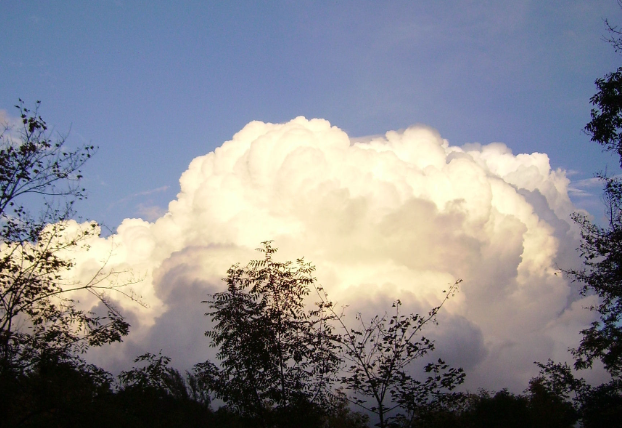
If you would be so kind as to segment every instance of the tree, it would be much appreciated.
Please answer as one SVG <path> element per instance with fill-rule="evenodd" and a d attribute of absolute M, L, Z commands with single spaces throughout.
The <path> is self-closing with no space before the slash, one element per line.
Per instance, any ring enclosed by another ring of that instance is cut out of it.
<path fill-rule="evenodd" d="M 7 125 L 0 136 L 0 372 L 32 369 L 41 358 L 71 359 L 91 346 L 118 341 L 129 332 L 129 325 L 106 297 L 105 290 L 115 290 L 128 295 L 119 288 L 126 284 L 119 281 L 120 272 L 106 271 L 103 267 L 88 283 L 78 284 L 65 281 L 66 274 L 73 266 L 73 261 L 65 256 L 71 251 L 87 250 L 86 240 L 99 232 L 95 222 L 79 225 L 72 221 L 74 202 L 85 197 L 84 189 L 79 185 L 82 175 L 80 169 L 96 150 L 93 146 L 84 146 L 70 151 L 65 145 L 65 137 L 53 140 L 45 122 L 38 113 L 39 101 L 34 111 L 24 108 L 22 100 L 17 107 L 20 114 L 21 126 L 17 133 Z M 107 310 L 107 315 L 102 316 L 77 309 L 74 301 L 67 297 L 67 292 L 79 290 L 94 294 Z M 40 210 L 38 217 L 32 216 L 28 207 Z"/>
<path fill-rule="evenodd" d="M 580 411 L 582 427 L 587 428 L 614 427 L 620 425 L 620 417 L 622 414 L 622 387 L 620 379 L 592 387 L 587 388 L 585 393 L 580 396 Z"/>
<path fill-rule="evenodd" d="M 137 365 L 130 370 L 121 372 L 118 378 L 120 386 L 114 397 L 114 406 L 120 414 L 118 420 L 125 423 L 121 426 L 143 427 L 168 427 L 172 426 L 195 427 L 214 426 L 212 422 L 213 415 L 209 407 L 210 397 L 197 376 L 191 372 L 182 373 L 170 366 L 171 359 L 161 354 L 146 353 L 137 357 L 134 361 Z M 116 421 L 106 426 L 118 426 L 120 422 Z"/>
<path fill-rule="evenodd" d="M 575 407 L 580 413 L 583 426 L 605 426 L 614 421 L 619 422 L 622 406 L 622 336 L 622 181 L 617 177 L 608 176 L 604 171 L 596 175 L 604 184 L 604 198 L 608 222 L 603 226 L 595 224 L 585 215 L 575 213 L 572 218 L 580 226 L 582 239 L 579 249 L 583 262 L 582 268 L 563 271 L 571 278 L 582 285 L 581 294 L 596 294 L 599 301 L 588 309 L 598 313 L 598 319 L 581 332 L 582 336 L 579 346 L 571 351 L 575 359 L 574 369 L 590 369 L 595 361 L 601 361 L 612 378 L 610 382 L 594 387 L 590 387 L 570 376 L 570 370 L 559 365 L 549 373 L 564 374 L 556 377 L 566 383 L 566 387 L 576 392 Z M 598 91 L 590 100 L 594 107 L 591 111 L 591 120 L 584 128 L 593 141 L 603 146 L 605 150 L 619 155 L 619 163 L 622 168 L 622 67 L 595 81 Z M 608 40 L 617 52 L 622 52 L 622 32 L 606 20 L 606 24 L 611 36 Z M 554 368 L 554 364 L 550 362 L 548 368 Z"/>
<path fill-rule="evenodd" d="M 605 195 L 609 203 L 609 224 L 605 227 L 596 226 L 583 215 L 576 214 L 572 217 L 580 225 L 582 240 L 580 250 L 584 265 L 581 269 L 565 271 L 575 280 L 583 284 L 582 294 L 596 293 L 600 299 L 598 303 L 590 308 L 599 313 L 599 319 L 592 323 L 590 327 L 581 331 L 582 337 L 579 347 L 571 351 L 576 359 L 575 368 L 580 369 L 590 368 L 595 360 L 601 360 L 611 376 L 620 377 L 622 368 L 622 227 L 620 189 L 621 184 L 616 178 L 607 179 L 605 187 Z"/>
<path fill-rule="evenodd" d="M 389 416 L 390 412 L 397 408 L 401 409 L 400 419 L 411 423 L 421 408 L 431 406 L 433 402 L 440 404 L 445 397 L 444 392 L 450 391 L 463 382 L 465 375 L 462 369 L 451 368 L 441 359 L 425 366 L 425 372 L 430 374 L 425 381 L 416 380 L 409 372 L 409 367 L 413 361 L 422 357 L 434 350 L 434 342 L 425 336 L 420 336 L 424 327 L 430 323 L 436 323 L 436 316 L 447 299 L 455 293 L 460 281 L 456 281 L 449 289 L 440 305 L 434 308 L 425 316 L 417 314 L 404 315 L 400 312 L 401 304 L 399 300 L 393 303 L 394 313 L 390 318 L 387 314 L 373 317 L 369 322 L 365 322 L 361 314 L 357 314 L 358 328 L 350 328 L 345 325 L 343 314 L 335 317 L 340 323 L 343 333 L 339 340 L 342 346 L 343 357 L 346 361 L 346 373 L 341 379 L 344 386 L 355 394 L 353 399 L 354 403 L 377 415 L 379 419 L 379 427 L 384 428 L 394 416 Z"/>
<path fill-rule="evenodd" d="M 206 302 L 211 310 L 206 315 L 211 317 L 213 328 L 205 333 L 214 348 L 218 348 L 219 367 L 209 361 L 196 366 L 196 370 L 213 390 L 216 396 L 241 415 L 255 417 L 264 427 L 275 424 L 286 426 L 296 425 L 312 426 L 318 421 L 320 407 L 330 402 L 330 389 L 340 362 L 330 322 L 332 316 L 326 311 L 330 304 L 322 300 L 312 309 L 307 309 L 307 299 L 312 290 L 320 291 L 313 274 L 316 267 L 300 258 L 295 263 L 274 261 L 273 256 L 277 251 L 268 240 L 257 250 L 264 254 L 264 260 L 253 260 L 245 268 L 236 264 L 228 270 L 226 279 L 227 290 L 213 295 Z"/>
<path fill-rule="evenodd" d="M 164 356 L 160 353 L 158 355 L 147 353 L 136 357 L 133 363 L 147 363 L 142 367 L 135 367 L 128 371 L 121 372 L 119 376 L 119 380 L 121 384 L 122 390 L 152 390 L 182 400 L 192 400 L 204 404 L 207 408 L 211 400 L 205 389 L 201 387 L 200 383 L 196 376 L 191 373 L 186 373 L 185 377 L 177 370 L 169 366 L 171 360 L 170 357 Z"/>
<path fill-rule="evenodd" d="M 498 427 L 511 428 L 520 428 L 531 427 L 528 409 L 528 400 L 525 396 L 511 394 L 507 389 L 503 389 L 492 395 L 487 391 L 483 390 L 476 396 L 472 398 L 473 400 L 469 413 L 470 419 L 475 423 L 471 426 L 486 428 L 494 428 Z"/>
<path fill-rule="evenodd" d="M 600 78 L 595 81 L 598 91 L 590 100 L 591 104 L 597 107 L 591 110 L 591 120 L 585 127 L 586 132 L 591 136 L 591 140 L 603 146 L 606 150 L 616 152 L 620 157 L 620 166 L 622 166 L 622 133 L 620 132 L 622 128 L 622 68 L 618 68 L 616 72 L 608 74 L 602 78 Z"/>
<path fill-rule="evenodd" d="M 402 372 L 402 378 L 393 389 L 394 398 L 402 411 L 395 416 L 396 420 L 401 422 L 402 426 L 413 427 L 428 427 L 434 422 L 438 423 L 442 421 L 453 422 L 452 414 L 459 413 L 464 403 L 464 394 L 452 392 L 457 386 L 463 383 L 466 375 L 463 369 L 451 367 L 440 358 L 436 362 L 427 364 L 424 368 L 424 372 L 428 374 L 424 381 L 417 380 L 408 373 Z"/>
<path fill-rule="evenodd" d="M 609 37 L 603 39 L 612 45 L 614 49 L 617 53 L 622 53 L 622 30 L 617 26 L 610 23 L 608 19 L 605 19 L 605 25 L 609 33 Z M 617 0 L 619 7 L 622 8 L 622 0 Z"/>
<path fill-rule="evenodd" d="M 579 418 L 579 400 L 590 387 L 582 380 L 576 379 L 567 363 L 555 363 L 550 360 L 546 364 L 536 363 L 540 368 L 540 375 L 531 379 L 527 390 L 529 401 L 528 405 L 533 427 L 567 428 L 573 427 Z"/>
<path fill-rule="evenodd" d="M 616 177 L 610 177 L 605 173 L 600 173 L 596 175 L 604 184 L 604 197 L 608 222 L 604 227 L 599 226 L 584 215 L 575 213 L 572 219 L 580 226 L 582 240 L 579 250 L 583 260 L 583 268 L 564 271 L 573 279 L 583 285 L 581 292 L 585 295 L 592 293 L 598 294 L 600 301 L 590 309 L 599 313 L 599 319 L 588 328 L 581 331 L 583 336 L 579 347 L 573 350 L 576 361 L 575 368 L 580 369 L 592 367 L 594 360 L 601 360 L 612 376 L 619 377 L 622 369 L 622 181 Z M 601 145 L 608 151 L 617 153 L 622 167 L 622 67 L 617 71 L 595 81 L 598 91 L 590 100 L 594 107 L 591 112 L 591 120 L 585 127 L 585 131 L 591 136 L 591 140 Z M 606 22 L 612 36 L 609 40 L 617 51 L 622 45 L 618 29 Z"/>
<path fill-rule="evenodd" d="M 338 392 L 332 395 L 328 408 L 328 413 L 326 417 L 325 426 L 328 428 L 368 428 L 369 415 L 354 411 L 350 407 L 350 402 L 344 394 Z"/>

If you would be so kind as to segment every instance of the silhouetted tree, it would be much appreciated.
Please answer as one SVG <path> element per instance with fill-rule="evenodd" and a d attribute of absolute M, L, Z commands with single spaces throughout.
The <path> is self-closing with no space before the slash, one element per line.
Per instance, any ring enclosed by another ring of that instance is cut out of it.
<path fill-rule="evenodd" d="M 135 367 L 128 371 L 124 371 L 120 373 L 119 378 L 122 390 L 154 390 L 181 400 L 192 400 L 207 407 L 209 406 L 211 399 L 206 389 L 195 374 L 188 372 L 183 375 L 177 370 L 169 366 L 171 359 L 159 353 L 158 355 L 147 353 L 137 357 L 134 361 L 134 363 L 146 364 L 141 367 Z"/>
<path fill-rule="evenodd" d="M 562 395 L 555 394 L 555 391 L 548 388 L 544 379 L 540 378 L 535 378 L 530 381 L 528 391 L 528 407 L 533 428 L 572 428 L 578 419 L 579 415 L 573 404 Z"/>
<path fill-rule="evenodd" d="M 410 375 L 406 375 L 393 389 L 394 399 L 403 411 L 394 418 L 400 422 L 400 426 L 415 427 L 428 427 L 434 424 L 448 423 L 454 420 L 452 414 L 460 412 L 464 403 L 464 394 L 451 392 L 458 386 L 463 383 L 466 375 L 462 368 L 452 368 L 440 358 L 435 362 L 427 364 L 424 368 L 425 375 L 423 380 L 416 379 Z"/>
<path fill-rule="evenodd" d="M 184 375 L 170 365 L 171 359 L 161 354 L 146 353 L 133 360 L 137 365 L 130 370 L 121 372 L 118 378 L 121 386 L 113 398 L 118 421 L 116 425 L 139 427 L 171 427 L 175 426 L 192 427 L 199 427 L 212 426 L 213 414 L 209 406 L 211 400 L 207 390 L 203 386 L 197 376 L 187 371 Z"/>
<path fill-rule="evenodd" d="M 104 290 L 119 289 L 118 273 L 101 270 L 86 284 L 68 283 L 63 277 L 73 266 L 73 262 L 64 255 L 70 250 L 86 250 L 85 240 L 97 233 L 96 223 L 70 227 L 74 201 L 85 197 L 84 189 L 79 185 L 82 176 L 80 169 L 96 149 L 92 146 L 85 146 L 72 150 L 66 149 L 64 137 L 52 140 L 46 124 L 38 113 L 39 102 L 34 112 L 26 108 L 20 99 L 19 109 L 21 125 L 18 133 L 6 124 L 0 136 L 0 370 L 28 370 L 41 358 L 57 358 L 64 356 L 71 359 L 74 354 L 85 351 L 88 347 L 118 341 L 128 333 L 129 325 L 105 296 Z M 68 291 L 79 290 L 96 295 L 107 309 L 107 316 L 100 316 L 77 309 L 74 301 L 66 297 Z M 31 215 L 26 203 L 39 211 L 38 218 Z"/>
<path fill-rule="evenodd" d="M 611 376 L 612 381 L 596 387 L 589 386 L 584 381 L 575 379 L 568 366 L 551 363 L 541 365 L 541 376 L 531 385 L 557 404 L 549 403 L 549 407 L 554 406 L 560 409 L 558 401 L 560 397 L 568 402 L 567 394 L 571 390 L 575 396 L 572 400 L 575 411 L 579 414 L 583 426 L 607 426 L 622 417 L 622 386 L 620 378 L 622 374 L 622 182 L 617 176 L 609 177 L 605 171 L 595 175 L 604 183 L 604 200 L 606 204 L 607 223 L 603 226 L 594 223 L 585 215 L 575 213 L 572 218 L 580 226 L 582 239 L 579 249 L 583 262 L 582 268 L 563 271 L 573 280 L 581 284 L 583 295 L 596 294 L 600 300 L 589 309 L 598 313 L 598 320 L 581 331 L 582 337 L 578 347 L 571 350 L 575 360 L 575 369 L 591 369 L 595 361 L 600 361 Z M 589 100 L 594 107 L 591 112 L 591 120 L 585 127 L 585 132 L 591 136 L 591 140 L 603 146 L 606 151 L 616 153 L 622 167 L 622 67 L 595 81 L 598 92 Z M 611 36 L 608 40 L 619 53 L 622 46 L 621 33 L 618 28 L 605 21 Z"/>
<path fill-rule="evenodd" d="M 580 214 L 574 214 L 573 218 L 581 229 L 582 241 L 579 250 L 583 259 L 584 268 L 565 271 L 571 278 L 583 285 L 582 294 L 596 293 L 600 300 L 591 309 L 599 313 L 599 320 L 581 332 L 583 336 L 579 347 L 573 351 L 578 369 L 591 368 L 594 360 L 601 360 L 612 376 L 619 378 L 622 368 L 622 181 L 616 177 L 610 177 L 600 172 L 597 176 L 604 184 L 604 196 L 608 218 L 607 224 L 603 227 L 593 224 L 588 217 Z M 607 150 L 618 154 L 621 167 L 622 165 L 622 67 L 615 72 L 596 80 L 597 92 L 590 100 L 594 107 L 591 112 L 591 121 L 584 127 L 592 140 L 601 145 Z M 620 32 L 607 21 L 607 26 L 612 36 L 609 40 L 618 52 L 620 48 Z"/>
<path fill-rule="evenodd" d="M 328 428 L 368 428 L 369 415 L 354 411 L 350 407 L 350 402 L 342 392 L 338 391 L 331 396 L 331 401 L 327 409 L 327 414 L 325 420 L 325 426 Z"/>
<path fill-rule="evenodd" d="M 322 301 L 313 309 L 307 309 L 306 303 L 311 290 L 319 288 L 313 275 L 315 267 L 301 259 L 296 262 L 276 262 L 273 257 L 277 250 L 267 241 L 258 251 L 263 252 L 264 260 L 252 260 L 245 268 L 235 264 L 228 271 L 225 279 L 227 290 L 213 295 L 207 302 L 210 310 L 207 314 L 215 325 L 205 334 L 211 341 L 211 346 L 218 349 L 219 367 L 209 361 L 196 365 L 196 370 L 219 398 L 240 415 L 254 417 L 263 427 L 275 424 L 282 426 L 312 426 L 319 423 L 322 407 L 329 403 L 330 390 L 340 363 L 330 323 L 332 316 L 326 310 L 329 303 Z"/>
<path fill-rule="evenodd" d="M 531 426 L 528 408 L 529 402 L 526 397 L 512 394 L 507 389 L 503 389 L 492 395 L 486 391 L 481 391 L 478 397 L 475 398 L 470 414 L 470 418 L 474 426 L 482 428 L 495 428 L 499 427 L 510 428 L 523 428 Z"/>
<path fill-rule="evenodd" d="M 608 151 L 612 151 L 616 153 L 620 156 L 620 166 L 622 166 L 622 135 L 620 132 L 622 128 L 622 68 L 618 68 L 616 72 L 610 73 L 595 81 L 598 91 L 589 101 L 596 107 L 591 110 L 591 120 L 585 127 L 586 132 L 591 136 L 591 140 L 601 145 Z"/>
<path fill-rule="evenodd" d="M 1 426 L 33 427 L 61 426 L 65 427 L 104 426 L 92 422 L 103 418 L 107 413 L 106 404 L 111 395 L 112 376 L 103 370 L 78 358 L 61 360 L 51 355 L 46 355 L 35 362 L 29 371 L 0 374 L 0 413 L 2 417 L 0 422 Z"/>
<path fill-rule="evenodd" d="M 580 396 L 580 408 L 582 427 L 587 428 L 610 427 L 618 427 L 622 425 L 620 418 L 622 414 L 622 385 L 619 379 L 590 388 L 585 393 Z"/>
<path fill-rule="evenodd" d="M 340 380 L 346 388 L 354 393 L 353 402 L 377 415 L 380 427 L 385 428 L 391 419 L 389 413 L 398 407 L 402 410 L 401 419 L 412 420 L 422 405 L 429 405 L 442 397 L 444 391 L 450 391 L 464 381 L 464 370 L 451 368 L 441 360 L 427 365 L 424 370 L 430 374 L 426 380 L 420 381 L 414 378 L 409 371 L 409 367 L 413 361 L 422 357 L 435 349 L 433 341 L 422 335 L 422 330 L 426 325 L 436 322 L 436 316 L 447 299 L 454 294 L 460 281 L 456 281 L 449 289 L 440 305 L 434 308 L 425 316 L 417 314 L 404 315 L 400 312 L 401 304 L 399 300 L 393 303 L 394 315 L 374 316 L 369 322 L 365 322 L 361 314 L 355 316 L 360 326 L 353 328 L 345 325 L 343 314 L 334 316 L 342 326 L 343 333 L 339 338 L 346 364 L 345 373 Z"/>

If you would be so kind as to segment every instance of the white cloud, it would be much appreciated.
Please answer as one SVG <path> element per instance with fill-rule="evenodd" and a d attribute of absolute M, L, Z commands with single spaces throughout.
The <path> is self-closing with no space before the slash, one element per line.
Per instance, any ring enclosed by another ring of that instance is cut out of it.
<path fill-rule="evenodd" d="M 459 294 L 446 305 L 437 331 L 439 352 L 452 364 L 466 366 L 469 386 L 524 388 L 536 369 L 532 361 L 563 356 L 567 347 L 575 345 L 577 327 L 592 318 L 577 309 L 576 294 L 556 269 L 576 263 L 577 232 L 568 217 L 574 208 L 568 196 L 569 181 L 562 170 L 552 171 L 546 153 L 514 154 L 503 144 L 452 146 L 434 130 L 421 126 L 356 141 L 324 120 L 298 118 L 284 124 L 250 123 L 215 151 L 194 159 L 180 179 L 181 190 L 164 215 L 153 222 L 126 218 L 114 236 L 94 240 L 91 252 L 79 255 L 81 264 L 116 247 L 109 265 L 132 269 L 146 277 L 137 289 L 151 305 L 148 311 L 119 301 L 136 325 L 125 344 L 94 353 L 91 357 L 108 367 L 126 363 L 136 353 L 162 349 L 186 367 L 213 355 L 202 334 L 209 326 L 201 303 L 208 293 L 223 289 L 222 278 L 231 264 L 260 256 L 252 250 L 265 240 L 274 240 L 282 260 L 303 257 L 317 265 L 317 276 L 334 301 L 351 306 L 349 311 L 384 312 L 391 300 L 399 298 L 412 310 L 423 311 L 438 303 L 446 286 L 460 278 L 464 280 Z"/>
<path fill-rule="evenodd" d="M 157 188 L 156 188 L 134 193 L 127 196 L 119 200 L 112 203 L 109 207 L 109 209 L 115 206 L 129 201 L 136 198 L 145 196 L 149 196 L 158 193 L 164 192 L 168 190 L 170 186 L 162 186 Z"/>
<path fill-rule="evenodd" d="M 568 190 L 569 194 L 575 197 L 591 197 L 600 196 L 603 186 L 603 182 L 600 178 L 596 177 L 591 177 L 593 178 L 579 180 L 572 182 Z"/>

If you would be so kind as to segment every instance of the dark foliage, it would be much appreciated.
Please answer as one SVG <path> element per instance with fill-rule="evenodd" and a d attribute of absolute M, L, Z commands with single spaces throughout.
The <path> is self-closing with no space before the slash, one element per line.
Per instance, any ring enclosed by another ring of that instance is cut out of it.
<path fill-rule="evenodd" d="M 212 330 L 206 332 L 212 346 L 218 349 L 219 367 L 209 361 L 196 366 L 196 371 L 202 379 L 228 407 L 243 416 L 256 418 L 264 426 L 289 426 L 293 425 L 310 426 L 318 424 L 330 396 L 330 386 L 334 382 L 339 362 L 327 308 L 330 304 L 322 301 L 309 311 L 306 307 L 306 301 L 311 291 L 321 291 L 313 276 L 314 266 L 300 258 L 296 263 L 275 261 L 272 256 L 278 251 L 265 241 L 259 251 L 264 254 L 264 259 L 251 261 L 245 268 L 235 265 L 230 268 L 226 277 L 227 291 L 211 296 L 207 303 L 211 311 L 207 313 L 214 324 Z"/>
<path fill-rule="evenodd" d="M 606 204 L 607 224 L 599 227 L 586 216 L 575 213 L 572 218 L 580 226 L 582 239 L 579 249 L 583 262 L 583 268 L 564 271 L 572 279 L 582 285 L 581 293 L 585 296 L 594 294 L 598 296 L 598 302 L 588 309 L 597 312 L 599 319 L 581 332 L 582 336 L 579 346 L 571 351 L 575 359 L 575 370 L 591 369 L 595 361 L 600 361 L 611 376 L 611 381 L 595 387 L 590 386 L 580 379 L 576 379 L 567 365 L 554 363 L 540 364 L 542 374 L 531 382 L 530 389 L 542 399 L 543 418 L 547 413 L 544 408 L 557 410 L 559 420 L 570 420 L 574 417 L 579 418 L 583 427 L 610 426 L 621 426 L 622 410 L 622 394 L 620 379 L 622 371 L 622 181 L 617 177 L 611 177 L 604 173 L 595 175 L 604 183 L 604 200 Z M 619 156 L 619 162 L 622 167 L 622 68 L 595 81 L 598 92 L 589 100 L 594 107 L 591 112 L 591 121 L 584 127 L 592 140 Z M 605 21 L 610 37 L 606 40 L 612 44 L 616 52 L 621 52 L 622 44 L 621 33 L 617 27 Z M 570 405 L 575 415 L 568 409 Z"/>
<path fill-rule="evenodd" d="M 602 78 L 600 78 L 595 81 L 598 91 L 589 101 L 597 108 L 592 109 L 591 114 L 592 120 L 586 125 L 585 129 L 593 141 L 603 146 L 606 150 L 616 152 L 620 157 L 620 166 L 622 166 L 622 134 L 619 132 L 622 127 L 622 68 L 618 68 L 616 72 L 608 74 Z"/>
<path fill-rule="evenodd" d="M 120 390 L 113 396 L 113 403 L 119 424 L 123 426 L 152 427 L 206 427 L 212 420 L 212 413 L 209 407 L 210 399 L 209 395 L 194 375 L 190 373 L 183 375 L 177 370 L 169 366 L 171 359 L 160 354 L 156 355 L 149 353 L 136 357 L 135 362 L 142 365 L 119 374 Z"/>
<path fill-rule="evenodd" d="M 65 281 L 64 276 L 73 266 L 73 262 L 64 255 L 70 250 L 86 250 L 85 240 L 97 233 L 96 223 L 69 226 L 75 200 L 85 198 L 84 190 L 79 184 L 82 177 L 80 169 L 94 152 L 94 146 L 83 146 L 71 151 L 66 148 L 64 138 L 52 140 L 46 124 L 37 112 L 26 109 L 20 99 L 19 111 L 22 125 L 17 132 L 6 125 L 0 136 L 0 296 L 0 371 L 17 371 L 32 370 L 39 360 L 52 359 L 69 360 L 90 347 L 118 341 L 129 332 L 129 325 L 105 296 L 104 292 L 125 285 L 117 282 L 119 273 L 101 270 L 86 284 L 76 284 Z M 80 290 L 96 295 L 107 309 L 107 315 L 100 316 L 77 309 L 74 301 L 66 297 L 68 292 Z M 31 216 L 29 207 L 39 211 L 38 217 Z"/>
<path fill-rule="evenodd" d="M 422 335 L 422 330 L 425 326 L 436 322 L 436 317 L 444 302 L 457 291 L 458 281 L 448 290 L 442 303 L 433 309 L 425 316 L 414 314 L 405 315 L 400 312 L 401 304 L 399 300 L 393 303 L 394 315 L 374 316 L 368 323 L 364 321 L 361 314 L 357 314 L 358 328 L 347 327 L 343 320 L 343 315 L 335 315 L 342 328 L 343 334 L 338 338 L 342 348 L 343 357 L 346 362 L 345 374 L 341 380 L 346 389 L 354 393 L 353 402 L 378 416 L 380 428 L 387 426 L 392 419 L 411 422 L 418 418 L 420 413 L 437 406 L 442 407 L 449 397 L 447 393 L 463 382 L 465 375 L 462 369 L 451 368 L 442 360 L 426 365 L 427 378 L 421 382 L 410 374 L 410 364 L 434 350 L 433 341 Z M 394 409 L 399 409 L 398 413 L 390 415 Z"/>
<path fill-rule="evenodd" d="M 535 428 L 558 428 L 573 427 L 579 416 L 572 403 L 567 400 L 547 387 L 546 382 L 540 378 L 535 378 L 530 381 L 528 392 L 529 403 L 528 408 L 532 425 Z"/>
<path fill-rule="evenodd" d="M 112 377 L 104 371 L 92 365 L 87 364 L 78 359 L 61 361 L 53 358 L 44 358 L 37 361 L 30 371 L 24 373 L 4 371 L 0 376 L 1 408 L 2 419 L 5 426 L 39 427 L 50 426 L 78 427 L 90 424 L 92 417 L 99 414 L 110 391 Z"/>
<path fill-rule="evenodd" d="M 579 249 L 583 259 L 584 265 L 581 269 L 565 271 L 569 276 L 583 285 L 582 291 L 584 295 L 595 293 L 600 298 L 599 303 L 591 308 L 599 313 L 599 320 L 581 332 L 583 336 L 579 347 L 573 351 L 576 361 L 576 369 L 590 368 L 595 360 L 601 360 L 612 376 L 619 377 L 622 369 L 622 247 L 622 183 L 614 177 L 605 179 L 605 199 L 608 203 L 609 224 L 605 227 L 596 226 L 583 215 L 575 214 L 573 218 L 581 227 L 582 242 Z"/>
<path fill-rule="evenodd" d="M 622 427 L 622 421 L 620 418 L 622 414 L 622 385 L 618 379 L 610 382 L 588 389 L 579 397 L 582 427 L 587 428 L 610 427 Z"/>
<path fill-rule="evenodd" d="M 583 336 L 579 347 L 573 351 L 577 369 L 590 368 L 595 360 L 601 360 L 613 378 L 619 378 L 622 368 L 622 284 L 622 183 L 619 178 L 609 177 L 603 172 L 596 176 L 603 182 L 608 221 L 607 226 L 601 227 L 593 223 L 585 215 L 575 214 L 573 219 L 581 228 L 582 242 L 579 249 L 585 266 L 581 269 L 565 271 L 571 278 L 583 285 L 583 295 L 594 293 L 599 296 L 599 303 L 590 308 L 599 313 L 599 320 L 581 332 Z M 622 67 L 615 71 L 595 81 L 598 91 L 589 101 L 595 106 L 591 113 L 592 120 L 584 128 L 593 141 L 619 156 L 620 166 L 622 166 Z M 611 36 L 608 40 L 619 53 L 622 45 L 618 28 L 605 21 Z"/>
<path fill-rule="evenodd" d="M 146 363 L 146 365 L 139 367 L 135 367 L 128 371 L 123 371 L 119 376 L 119 380 L 121 387 L 121 391 L 158 391 L 162 394 L 168 396 L 184 401 L 191 400 L 207 408 L 211 402 L 211 398 L 206 387 L 195 374 L 188 372 L 183 375 L 177 370 L 169 366 L 171 359 L 161 354 L 155 355 L 150 353 L 146 353 L 138 357 L 133 361 L 136 363 Z"/>

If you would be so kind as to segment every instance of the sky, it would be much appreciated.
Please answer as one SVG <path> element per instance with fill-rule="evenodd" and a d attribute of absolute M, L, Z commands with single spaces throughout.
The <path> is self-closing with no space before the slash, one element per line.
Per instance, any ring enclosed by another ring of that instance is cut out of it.
<path fill-rule="evenodd" d="M 28 106 L 41 99 L 41 115 L 70 148 L 92 143 L 100 149 L 84 170 L 89 199 L 77 206 L 82 217 L 103 223 L 103 237 L 93 241 L 90 254 L 81 254 L 75 276 L 82 279 L 114 248 L 108 267 L 131 270 L 144 280 L 134 287 L 149 303 L 149 310 L 119 300 L 134 328 L 125 343 L 91 357 L 111 368 L 123 367 L 133 355 L 162 348 L 184 367 L 210 354 L 202 332 L 209 327 L 199 300 L 223 287 L 219 280 L 232 263 L 256 257 L 252 250 L 264 239 L 274 239 L 284 259 L 304 256 L 318 266 L 318 277 L 335 299 L 365 313 L 377 312 L 399 296 L 414 310 L 427 310 L 447 284 L 463 278 L 462 291 L 449 303 L 438 332 L 439 349 L 467 368 L 469 387 L 509 387 L 520 390 L 535 372 L 533 360 L 568 359 L 566 349 L 577 344 L 579 329 L 592 320 L 574 286 L 557 269 L 577 266 L 578 233 L 568 216 L 576 210 L 588 210 L 598 221 L 602 216 L 600 190 L 591 177 L 598 170 L 618 171 L 615 159 L 601 151 L 582 130 L 591 117 L 589 99 L 595 92 L 594 80 L 617 68 L 620 58 L 605 41 L 604 19 L 622 23 L 622 12 L 616 1 L 516 1 L 510 2 L 481 1 L 235 2 L 26 1 L 4 3 L 0 60 L 0 117 L 10 123 L 18 115 L 13 106 L 20 97 Z"/>

